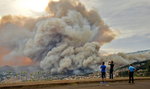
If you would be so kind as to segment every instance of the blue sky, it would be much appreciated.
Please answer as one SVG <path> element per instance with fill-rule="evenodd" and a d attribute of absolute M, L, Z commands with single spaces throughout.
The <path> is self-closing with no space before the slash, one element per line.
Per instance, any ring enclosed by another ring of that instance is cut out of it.
<path fill-rule="evenodd" d="M 105 51 L 112 52 L 129 52 L 141 50 L 150 49 L 150 0 L 79 0 L 82 2 L 89 8 L 91 8 L 97 10 L 106 24 L 108 24 L 112 29 L 116 30 L 120 33 L 117 38 L 110 43 L 107 44 L 102 47 L 101 49 Z M 30 11 L 26 9 L 22 10 L 22 8 L 18 8 L 18 1 L 31 1 L 29 0 L 0 0 L 0 16 L 1 16 L 9 14 L 30 15 L 34 15 L 37 13 L 41 13 L 33 10 L 34 8 Z M 31 0 L 34 1 L 36 0 Z"/>

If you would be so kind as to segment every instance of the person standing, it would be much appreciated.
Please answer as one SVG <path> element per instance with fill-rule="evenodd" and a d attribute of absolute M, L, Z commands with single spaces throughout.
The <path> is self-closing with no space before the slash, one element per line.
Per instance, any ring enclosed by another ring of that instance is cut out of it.
<path fill-rule="evenodd" d="M 134 82 L 134 76 L 135 66 L 134 68 L 132 64 L 131 63 L 128 69 L 129 71 L 129 83 L 131 83 L 131 80 L 133 84 Z"/>
<path fill-rule="evenodd" d="M 102 62 L 102 63 L 101 67 L 100 65 L 101 73 L 102 82 L 105 82 L 106 78 L 106 69 L 105 62 Z"/>
<path fill-rule="evenodd" d="M 113 61 L 110 61 L 109 63 L 110 67 L 109 76 L 110 79 L 113 79 L 113 77 L 114 65 Z"/>

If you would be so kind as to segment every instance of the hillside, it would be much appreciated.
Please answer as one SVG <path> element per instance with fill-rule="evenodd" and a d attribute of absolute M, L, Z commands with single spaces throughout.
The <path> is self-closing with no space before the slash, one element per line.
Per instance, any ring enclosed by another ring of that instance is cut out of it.
<path fill-rule="evenodd" d="M 146 76 L 150 76 L 150 60 L 145 60 L 147 61 L 135 62 L 131 64 L 136 68 L 135 76 L 146 77 Z M 128 69 L 129 65 L 125 65 L 125 66 L 120 67 L 116 69 L 116 73 L 117 72 L 119 77 L 124 77 L 128 76 Z"/>

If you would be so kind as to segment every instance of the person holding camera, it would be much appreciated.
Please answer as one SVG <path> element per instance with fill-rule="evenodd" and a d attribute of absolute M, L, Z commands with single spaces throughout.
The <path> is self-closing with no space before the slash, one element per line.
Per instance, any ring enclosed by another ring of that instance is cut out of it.
<path fill-rule="evenodd" d="M 114 65 L 113 61 L 110 61 L 109 63 L 110 67 L 109 76 L 110 79 L 113 79 L 113 77 Z"/>

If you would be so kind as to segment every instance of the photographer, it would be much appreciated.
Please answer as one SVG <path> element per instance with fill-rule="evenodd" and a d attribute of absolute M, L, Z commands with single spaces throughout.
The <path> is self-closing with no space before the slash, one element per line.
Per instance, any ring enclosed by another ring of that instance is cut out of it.
<path fill-rule="evenodd" d="M 113 79 L 113 77 L 114 65 L 113 61 L 110 61 L 109 63 L 110 67 L 109 76 L 110 79 Z"/>

